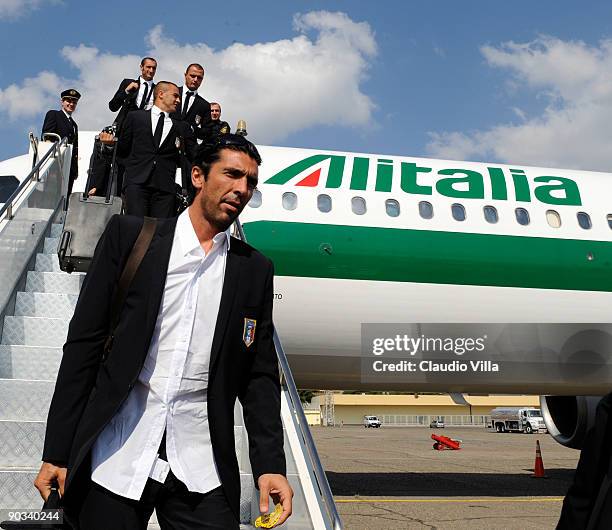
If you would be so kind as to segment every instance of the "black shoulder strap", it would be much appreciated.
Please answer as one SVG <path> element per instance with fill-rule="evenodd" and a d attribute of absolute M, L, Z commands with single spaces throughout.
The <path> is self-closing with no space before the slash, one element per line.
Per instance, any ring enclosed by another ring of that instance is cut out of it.
<path fill-rule="evenodd" d="M 143 225 L 131 251 L 118 283 L 111 305 L 111 311 L 109 333 L 104 348 L 104 353 L 103 358 L 105 358 L 112 346 L 115 330 L 118 324 L 120 313 L 126 298 L 129 287 L 149 247 L 157 225 L 157 219 L 148 217 L 144 217 Z"/>

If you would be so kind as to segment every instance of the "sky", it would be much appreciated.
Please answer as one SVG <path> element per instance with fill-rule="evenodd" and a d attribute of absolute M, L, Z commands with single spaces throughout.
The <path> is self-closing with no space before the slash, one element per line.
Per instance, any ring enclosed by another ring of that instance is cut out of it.
<path fill-rule="evenodd" d="M 0 160 L 27 152 L 27 131 L 39 134 L 46 110 L 59 107 L 59 93 L 66 88 L 77 88 L 83 95 L 74 116 L 81 130 L 98 130 L 114 121 L 107 105 L 122 78 L 138 76 L 140 57 L 151 55 L 158 59 L 157 80 L 182 81 L 186 64 L 199 61 L 207 71 L 199 94 L 222 104 L 223 116 L 234 128 L 238 119 L 246 119 L 251 141 L 261 144 L 397 155 L 610 171 L 612 161 L 612 2 L 598 1 L 582 3 L 559 0 L 499 2 L 468 0 L 351 2 L 347 1 L 200 1 L 88 2 L 73 0 L 0 0 L 0 42 L 3 51 L 0 67 Z"/>

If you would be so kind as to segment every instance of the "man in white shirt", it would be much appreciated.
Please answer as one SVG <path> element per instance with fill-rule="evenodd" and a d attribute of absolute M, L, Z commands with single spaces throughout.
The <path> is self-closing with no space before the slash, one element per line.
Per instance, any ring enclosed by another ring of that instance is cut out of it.
<path fill-rule="evenodd" d="M 45 499 L 51 483 L 56 480 L 64 497 L 66 518 L 87 530 L 144 530 L 154 508 L 162 529 L 238 529 L 240 482 L 234 444 L 233 410 L 236 397 L 243 406 L 253 476 L 260 493 L 260 511 L 268 511 L 268 495 L 284 506 L 280 524 L 291 514 L 292 491 L 285 476 L 278 365 L 272 339 L 273 264 L 249 245 L 228 235 L 228 228 L 249 201 L 257 184 L 260 157 L 255 147 L 243 137 L 227 134 L 220 143 L 201 149 L 196 156 L 191 176 L 196 193 L 193 204 L 177 219 L 159 220 L 157 230 L 128 291 L 107 359 L 102 357 L 103 345 L 108 341 L 110 305 L 118 278 L 143 223 L 132 216 L 113 217 L 99 243 L 72 319 L 47 423 L 43 463 L 35 484 Z"/>
<path fill-rule="evenodd" d="M 148 110 L 153 106 L 153 92 L 155 85 L 153 81 L 157 67 L 157 61 L 151 57 L 146 57 L 141 60 L 140 66 L 141 74 L 137 79 L 126 78 L 121 82 L 117 91 L 113 97 L 109 102 L 109 108 L 112 112 L 116 112 L 125 105 L 128 112 L 135 109 Z"/>
<path fill-rule="evenodd" d="M 196 144 L 192 130 L 185 122 L 173 119 L 171 115 L 181 103 L 178 87 L 173 83 L 160 80 L 154 91 L 154 105 L 149 111 L 139 110 L 129 113 L 121 130 L 117 147 L 117 155 L 124 159 L 125 171 L 123 186 L 126 213 L 130 215 L 164 218 L 175 216 L 175 179 L 176 169 L 182 164 L 184 156 L 190 160 L 195 150 Z M 113 135 L 103 132 L 98 136 L 103 143 L 111 144 L 115 141 Z"/>
<path fill-rule="evenodd" d="M 196 138 L 201 139 L 203 129 L 211 120 L 211 112 L 209 102 L 200 95 L 198 91 L 204 79 L 205 72 L 203 66 L 198 63 L 191 63 L 186 69 L 184 77 L 185 81 L 183 86 L 179 88 L 181 99 L 181 105 L 177 107 L 176 113 L 172 114 L 172 118 L 182 120 L 189 124 L 194 132 Z"/>
<path fill-rule="evenodd" d="M 140 68 L 141 74 L 137 79 L 127 78 L 121 82 L 114 96 L 109 102 L 109 109 L 113 112 L 119 111 L 114 121 L 118 135 L 119 134 L 129 113 L 136 110 L 150 110 L 154 103 L 154 90 L 156 85 L 153 81 L 157 67 L 157 61 L 151 57 L 144 57 L 140 63 Z M 117 195 L 121 195 L 123 190 L 124 162 L 120 155 L 117 160 Z"/>

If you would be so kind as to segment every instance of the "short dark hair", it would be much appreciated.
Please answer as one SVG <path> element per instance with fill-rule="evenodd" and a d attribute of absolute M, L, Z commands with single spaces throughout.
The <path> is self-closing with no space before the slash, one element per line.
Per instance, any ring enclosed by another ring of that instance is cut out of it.
<path fill-rule="evenodd" d="M 226 134 L 218 136 L 212 143 L 204 143 L 199 146 L 193 161 L 193 165 L 197 165 L 202 171 L 205 178 L 208 176 L 211 166 L 220 159 L 222 149 L 227 149 L 244 153 L 250 157 L 256 162 L 258 166 L 262 163 L 261 157 L 255 145 L 251 142 L 242 136 L 234 134 Z"/>
<path fill-rule="evenodd" d="M 204 67 L 201 64 L 197 63 L 192 63 L 188 65 L 185 71 L 186 74 L 188 72 L 190 68 L 194 67 L 200 70 L 204 71 Z"/>
<path fill-rule="evenodd" d="M 157 61 L 155 58 L 151 57 L 143 57 L 140 64 L 141 67 L 144 66 L 145 61 L 147 61 L 147 60 L 155 62 L 157 65 Z"/>
<path fill-rule="evenodd" d="M 154 98 L 157 98 L 158 94 L 160 90 L 166 90 L 169 85 L 170 85 L 174 86 L 178 88 L 178 87 L 174 82 L 166 81 L 160 81 L 158 82 L 157 82 L 154 88 Z"/>

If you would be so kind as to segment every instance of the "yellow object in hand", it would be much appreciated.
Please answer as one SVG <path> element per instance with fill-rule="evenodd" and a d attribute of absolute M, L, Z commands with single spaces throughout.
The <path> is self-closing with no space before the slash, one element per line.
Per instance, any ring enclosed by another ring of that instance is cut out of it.
<path fill-rule="evenodd" d="M 273 528 L 278 522 L 282 514 L 283 510 L 281 503 L 275 505 L 275 508 L 273 512 L 259 516 L 255 521 L 255 527 L 260 528 Z"/>

